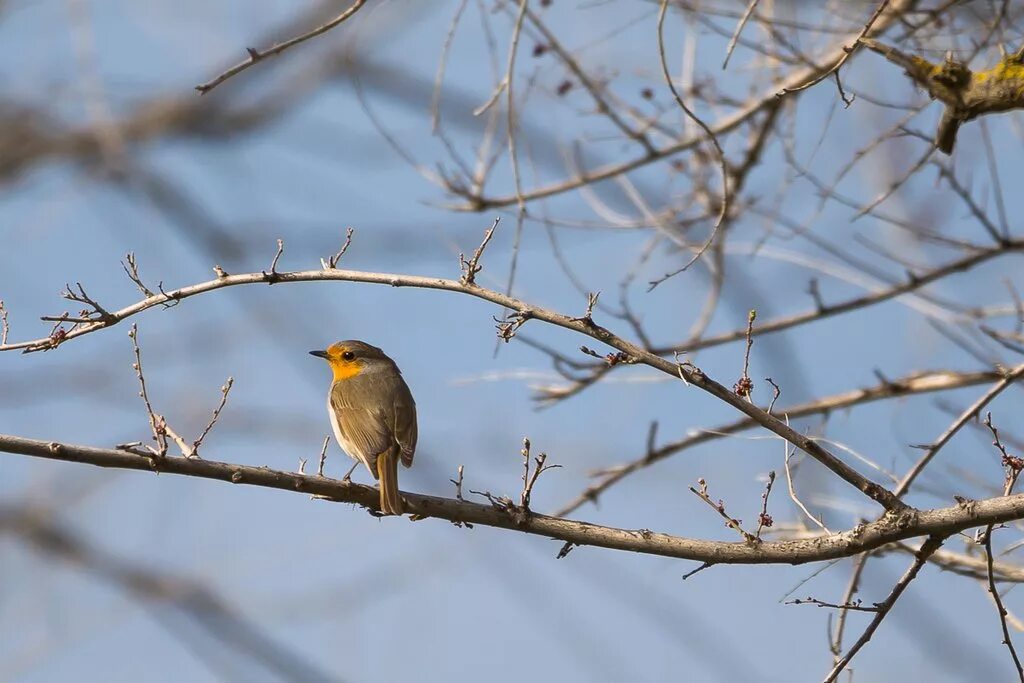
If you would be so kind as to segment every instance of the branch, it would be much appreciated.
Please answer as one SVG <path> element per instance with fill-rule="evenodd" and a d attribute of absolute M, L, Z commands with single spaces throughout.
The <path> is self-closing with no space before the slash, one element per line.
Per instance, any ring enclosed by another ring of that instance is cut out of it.
<path fill-rule="evenodd" d="M 806 312 L 777 317 L 758 326 L 759 336 L 787 330 L 835 316 L 863 309 L 911 293 L 953 274 L 969 270 L 1000 255 L 1024 251 L 1024 240 L 1006 240 L 988 249 L 973 249 L 969 255 L 948 262 L 922 274 L 913 274 L 904 282 L 894 284 L 890 287 L 829 305 L 817 300 L 814 308 Z M 747 324 L 743 327 L 713 336 L 701 338 L 691 338 L 681 344 L 669 346 L 648 346 L 648 350 L 660 356 L 668 356 L 676 353 L 687 352 L 691 353 L 745 339 L 747 335 Z M 589 369 L 590 375 L 573 378 L 571 387 L 554 394 L 550 392 L 544 398 L 551 401 L 562 400 L 576 394 L 604 377 L 610 369 L 607 365 L 586 364 L 579 369 Z"/>
<path fill-rule="evenodd" d="M 826 677 L 823 683 L 830 683 L 836 679 L 862 647 L 866 645 L 898 599 L 917 575 L 930 556 L 942 545 L 945 537 L 932 535 L 924 544 L 918 552 L 913 562 L 896 584 L 886 599 L 882 602 L 877 604 L 878 611 L 860 638 L 838 662 Z"/>
<path fill-rule="evenodd" d="M 252 48 L 245 48 L 250 58 L 228 69 L 211 80 L 194 87 L 201 94 L 205 94 L 230 78 L 247 69 L 256 63 L 267 57 L 274 56 L 298 44 L 329 31 L 344 22 L 352 16 L 365 4 L 367 0 L 356 0 L 351 6 L 332 20 L 308 32 L 291 39 L 275 45 L 263 51 Z"/>
<path fill-rule="evenodd" d="M 539 187 L 522 193 L 520 197 L 509 195 L 494 197 L 485 197 L 473 194 L 467 196 L 465 203 L 447 207 L 456 210 L 477 212 L 492 208 L 517 204 L 521 200 L 527 202 L 560 194 L 624 174 L 697 147 L 705 142 L 708 136 L 702 130 L 699 135 L 694 135 L 624 162 L 610 164 L 570 179 Z M 796 89 L 829 71 L 847 55 L 846 44 L 860 36 L 859 32 L 845 39 L 820 60 L 819 64 L 795 71 L 781 83 L 745 104 L 742 108 L 709 128 L 715 137 L 720 137 L 736 129 L 764 110 L 777 106 L 777 92 Z M 896 22 L 916 3 L 912 0 L 898 0 L 873 26 L 868 33 L 868 37 L 879 35 Z"/>
<path fill-rule="evenodd" d="M 346 281 L 451 291 L 466 294 L 498 305 L 511 312 L 508 321 L 499 325 L 500 334 L 507 341 L 524 321 L 534 319 L 586 335 L 622 352 L 629 357 L 705 391 L 750 417 L 756 422 L 805 452 L 834 473 L 888 510 L 903 510 L 909 507 L 882 486 L 862 475 L 812 439 L 793 429 L 789 425 L 735 394 L 727 387 L 712 379 L 695 366 L 670 361 L 619 337 L 600 325 L 536 306 L 497 291 L 477 286 L 468 286 L 460 281 L 440 278 L 334 269 L 284 272 L 273 270 L 269 273 L 263 272 L 229 275 L 156 295 L 106 315 L 103 319 L 79 325 L 62 335 L 62 342 L 114 325 L 125 319 L 170 301 L 179 301 L 214 290 L 241 285 L 323 281 Z M 0 346 L 0 351 L 20 348 L 27 352 L 53 349 L 55 345 L 50 336 L 41 339 Z"/>
<path fill-rule="evenodd" d="M 872 386 L 821 398 L 774 411 L 791 419 L 823 414 L 867 403 L 911 395 L 936 392 L 977 385 L 1002 379 L 1002 375 L 995 371 L 960 373 L 948 371 L 933 371 L 918 373 Z M 586 488 L 582 493 L 557 512 L 555 516 L 563 516 L 575 510 L 588 501 L 595 501 L 603 492 L 631 474 L 689 448 L 757 427 L 759 423 L 751 418 L 741 418 L 730 423 L 699 431 L 655 449 L 649 447 L 643 456 L 634 460 L 606 468 L 595 473 L 600 479 Z"/>
<path fill-rule="evenodd" d="M 209 641 L 210 646 L 233 654 L 240 660 L 259 667 L 276 680 L 315 682 L 339 682 L 338 674 L 320 669 L 310 659 L 308 653 L 299 653 L 272 638 L 256 620 L 247 618 L 212 587 L 197 580 L 126 560 L 76 534 L 53 518 L 51 510 L 40 510 L 33 500 L 20 504 L 0 505 L 0 534 L 9 534 L 28 545 L 50 562 L 60 561 L 118 588 L 144 605 L 160 610 L 176 611 L 191 621 L 187 629 L 182 629 L 177 622 L 170 626 L 164 618 L 156 620 L 188 648 L 191 640 L 182 633 L 190 630 Z"/>
<path fill-rule="evenodd" d="M 946 155 L 952 154 L 960 124 L 982 115 L 1024 108 L 1024 58 L 1018 53 L 1005 56 L 999 64 L 984 72 L 974 73 L 965 64 L 948 57 L 942 64 L 934 64 L 916 55 L 911 55 L 877 41 L 862 38 L 860 42 L 893 63 L 903 67 L 907 75 L 920 87 L 924 88 L 932 98 L 939 100 L 946 106 L 935 137 L 935 146 Z"/>
<path fill-rule="evenodd" d="M 1024 493 L 978 501 L 969 501 L 945 508 L 884 514 L 880 519 L 831 536 L 762 542 L 752 546 L 746 543 L 699 540 L 642 530 L 628 530 L 563 519 L 535 513 L 519 519 L 496 506 L 402 492 L 409 513 L 421 518 L 429 517 L 529 533 L 576 545 L 597 547 L 718 564 L 799 564 L 852 556 L 902 540 L 923 536 L 944 537 L 970 528 L 1024 519 Z M 208 460 L 167 455 L 162 458 L 145 454 L 36 440 L 0 434 L 0 452 L 106 467 L 181 475 L 311 494 L 331 501 L 357 504 L 369 510 L 379 510 L 379 493 L 375 488 L 330 478 Z"/>

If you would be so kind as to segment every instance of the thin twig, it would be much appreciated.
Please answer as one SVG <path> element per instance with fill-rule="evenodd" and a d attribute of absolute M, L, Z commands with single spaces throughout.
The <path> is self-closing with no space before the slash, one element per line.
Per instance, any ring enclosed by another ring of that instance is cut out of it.
<path fill-rule="evenodd" d="M 971 420 L 977 418 L 981 410 L 1024 374 L 1024 363 L 1015 368 L 1001 379 L 958 416 L 954 421 L 935 442 L 928 446 L 926 452 L 906 473 L 894 490 L 895 495 L 902 496 L 908 491 L 915 480 L 944 446 L 959 432 L 961 428 Z"/>
<path fill-rule="evenodd" d="M 802 599 L 798 598 L 786 602 L 787 605 L 812 605 L 825 608 L 830 608 L 845 611 L 880 612 L 880 607 L 876 605 L 872 606 L 863 606 L 860 601 L 837 604 L 816 599 L 812 597 Z"/>
<path fill-rule="evenodd" d="M 985 534 L 984 545 L 986 555 L 988 590 L 996 606 L 1002 631 L 1003 641 L 1009 651 L 1020 680 L 1024 683 L 1024 669 L 1012 641 L 1007 624 L 1007 611 L 1004 606 L 995 582 L 993 569 L 992 530 L 991 525 Z"/>
<path fill-rule="evenodd" d="M 0 300 L 0 346 L 3 346 L 7 344 L 9 329 L 8 312 L 4 305 L 3 300 Z"/>
<path fill-rule="evenodd" d="M 784 470 L 786 475 L 788 492 L 791 499 L 796 504 L 809 520 L 828 534 L 832 533 L 824 524 L 821 520 L 815 517 L 804 504 L 797 495 L 794 486 L 790 465 L 790 460 L 797 450 L 790 451 L 788 444 L 783 444 L 785 449 L 784 466 Z"/>
<path fill-rule="evenodd" d="M 767 509 L 769 497 L 776 477 L 775 471 L 770 471 L 767 479 L 765 491 L 762 495 L 762 508 L 758 518 L 758 526 L 754 536 L 760 541 L 762 529 L 772 527 L 774 523 L 772 516 L 768 514 Z"/>
<path fill-rule="evenodd" d="M 203 430 L 193 443 L 191 451 L 191 456 L 198 457 L 198 451 L 200 446 L 207 435 L 216 423 L 225 405 L 234 382 L 233 377 L 229 376 L 224 384 L 221 388 L 221 398 L 219 404 L 214 410 L 210 420 Z"/>
<path fill-rule="evenodd" d="M 738 532 L 748 545 L 756 545 L 761 542 L 759 538 L 743 529 L 740 520 L 732 517 L 727 513 L 723 500 L 713 501 L 708 493 L 707 483 L 702 477 L 698 482 L 699 489 L 690 486 L 689 490 L 715 510 L 726 521 L 726 526 Z"/>
<path fill-rule="evenodd" d="M 330 257 L 325 261 L 321 258 L 321 265 L 325 270 L 330 269 L 335 269 L 340 261 L 347 251 L 351 243 L 355 228 L 349 227 L 346 230 L 346 238 L 341 248 L 337 253 Z"/>
<path fill-rule="evenodd" d="M 750 400 L 754 385 L 749 376 L 749 367 L 750 355 L 753 343 L 753 326 L 756 319 L 756 310 L 751 309 L 748 314 L 748 321 L 746 333 L 746 344 L 741 378 L 736 383 L 733 390 L 736 395 Z"/>
<path fill-rule="evenodd" d="M 462 490 L 464 478 L 464 465 L 460 464 L 457 470 L 457 480 L 449 480 L 455 485 L 456 493 L 456 500 L 462 501 L 464 500 Z"/>
<path fill-rule="evenodd" d="M 853 658 L 871 638 L 881 623 L 891 610 L 893 606 L 908 586 L 915 578 L 930 556 L 941 546 L 945 539 L 943 536 L 929 536 L 916 555 L 914 561 L 895 585 L 885 600 L 877 604 L 878 610 L 875 616 L 857 641 L 837 663 L 825 678 L 823 683 L 833 683 Z"/>
<path fill-rule="evenodd" d="M 740 35 L 759 1 L 760 0 L 750 0 L 731 37 L 727 47 L 727 51 L 722 66 L 723 70 L 727 69 L 729 61 L 739 39 Z"/>
<path fill-rule="evenodd" d="M 321 449 L 318 462 L 317 475 L 319 477 L 324 477 L 324 470 L 327 458 L 327 452 L 331 436 L 326 436 Z"/>
<path fill-rule="evenodd" d="M 874 24 L 889 4 L 890 0 L 882 0 L 851 46 L 843 46 L 844 54 L 834 64 L 814 78 L 796 87 L 784 88 L 779 94 L 780 96 L 807 89 L 821 82 L 833 73 L 837 72 L 854 53 L 859 46 L 860 39 L 866 37 Z"/>
<path fill-rule="evenodd" d="M 478 247 L 477 247 L 469 261 L 466 261 L 462 253 L 459 254 L 460 267 L 462 271 L 462 276 L 460 280 L 464 286 L 471 286 L 475 284 L 475 275 L 483 269 L 479 262 L 500 221 L 500 217 L 496 217 L 491 227 L 485 233 L 483 239 Z"/>
<path fill-rule="evenodd" d="M 133 366 L 140 384 L 139 396 L 143 400 L 149 420 L 154 440 L 158 446 L 153 451 L 158 457 L 166 457 L 168 449 L 166 421 L 154 411 L 149 398 L 142 367 L 140 350 L 137 340 L 137 326 L 132 324 L 129 334 L 133 348 L 135 359 Z"/>
<path fill-rule="evenodd" d="M 668 66 L 664 40 L 664 22 L 669 2 L 665 0 L 661 0 L 657 26 L 658 49 L 663 77 L 678 105 L 684 112 L 705 134 L 712 144 L 716 152 L 721 170 L 722 195 L 717 218 L 706 241 L 683 267 L 649 284 L 649 291 L 668 278 L 685 271 L 704 254 L 714 241 L 721 227 L 729 213 L 731 201 L 731 192 L 729 186 L 729 176 L 726 157 L 715 132 L 685 104 L 673 81 Z"/>
<path fill-rule="evenodd" d="M 351 6 L 332 20 L 308 32 L 261 51 L 253 48 L 246 48 L 249 58 L 228 69 L 209 81 L 195 86 L 196 90 L 204 95 L 225 81 L 250 67 L 265 58 L 276 55 L 296 45 L 329 31 L 344 22 L 352 16 L 365 4 L 367 0 L 355 0 Z"/>
<path fill-rule="evenodd" d="M 132 281 L 143 295 L 147 297 L 155 296 L 154 294 L 143 282 L 138 272 L 138 266 L 133 252 L 126 253 L 126 260 L 121 262 L 121 264 L 126 274 Z"/>

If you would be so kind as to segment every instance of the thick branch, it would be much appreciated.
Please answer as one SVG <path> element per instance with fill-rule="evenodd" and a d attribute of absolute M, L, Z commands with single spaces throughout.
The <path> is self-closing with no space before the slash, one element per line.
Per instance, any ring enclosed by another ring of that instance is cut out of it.
<path fill-rule="evenodd" d="M 620 529 L 537 514 L 514 515 L 499 507 L 424 495 L 402 493 L 407 511 L 413 515 L 495 527 L 548 537 L 579 546 L 591 546 L 719 564 L 799 564 L 851 556 L 898 541 L 921 536 L 946 536 L 974 527 L 1024 519 L 1024 494 L 967 502 L 950 507 L 924 511 L 911 510 L 883 515 L 879 520 L 830 536 L 753 544 L 699 540 L 648 531 Z M 126 451 L 79 446 L 0 435 L 0 451 L 104 467 L 167 473 L 311 494 L 334 501 L 358 504 L 370 510 L 378 510 L 379 493 L 373 488 L 341 480 L 208 460 L 150 456 Z"/>

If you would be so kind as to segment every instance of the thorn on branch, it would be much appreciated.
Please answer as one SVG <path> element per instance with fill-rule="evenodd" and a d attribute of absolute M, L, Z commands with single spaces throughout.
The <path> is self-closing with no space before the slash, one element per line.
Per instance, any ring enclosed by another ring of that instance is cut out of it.
<path fill-rule="evenodd" d="M 228 277 L 229 275 L 219 264 L 215 264 L 213 269 L 218 278 L 221 279 Z"/>
<path fill-rule="evenodd" d="M 321 258 L 321 265 L 324 270 L 332 269 L 336 269 L 338 264 L 347 251 L 351 243 L 354 232 L 354 228 L 348 227 L 346 230 L 346 238 L 341 248 L 337 253 L 330 257 L 325 261 Z"/>
<path fill-rule="evenodd" d="M 469 261 L 466 261 L 462 252 L 459 255 L 460 268 L 462 273 L 460 280 L 462 284 L 468 287 L 475 285 L 475 277 L 482 269 L 479 262 L 500 221 L 500 217 L 494 219 L 494 221 L 490 228 L 485 232 L 483 239 L 473 254 Z"/>

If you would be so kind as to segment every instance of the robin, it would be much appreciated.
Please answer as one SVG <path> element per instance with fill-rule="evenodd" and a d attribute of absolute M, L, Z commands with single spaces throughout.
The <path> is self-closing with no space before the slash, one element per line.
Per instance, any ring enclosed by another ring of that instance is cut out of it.
<path fill-rule="evenodd" d="M 336 440 L 350 457 L 364 464 L 380 483 L 380 510 L 387 515 L 402 515 L 403 509 L 398 483 L 398 461 L 408 468 L 412 465 L 417 439 L 417 423 L 415 402 L 398 366 L 381 349 L 361 341 L 347 340 L 334 343 L 325 350 L 313 350 L 310 354 L 327 360 L 333 372 L 333 381 L 328 396 L 328 411 Z"/>

